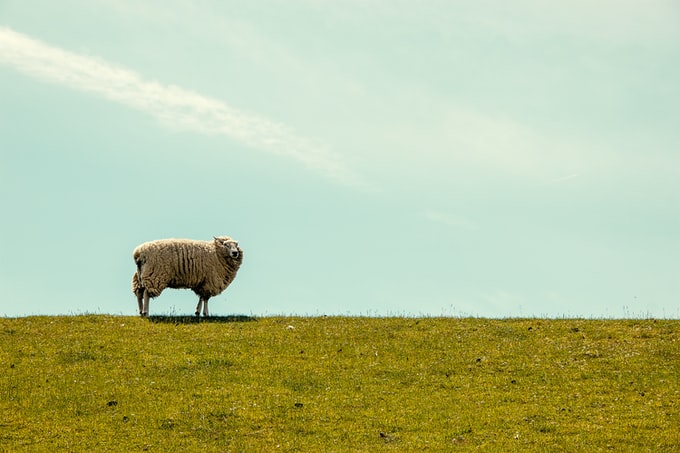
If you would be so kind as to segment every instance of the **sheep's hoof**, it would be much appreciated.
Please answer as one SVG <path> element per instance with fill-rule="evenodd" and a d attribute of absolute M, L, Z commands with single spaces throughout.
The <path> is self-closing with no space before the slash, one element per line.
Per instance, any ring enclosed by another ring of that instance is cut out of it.
<path fill-rule="evenodd" d="M 200 316 L 200 312 L 198 311 L 196 311 L 195 314 L 196 317 L 199 317 Z"/>
<path fill-rule="evenodd" d="M 140 316 L 144 318 L 144 317 L 148 317 L 148 313 L 144 312 L 142 312 L 141 311 Z"/>

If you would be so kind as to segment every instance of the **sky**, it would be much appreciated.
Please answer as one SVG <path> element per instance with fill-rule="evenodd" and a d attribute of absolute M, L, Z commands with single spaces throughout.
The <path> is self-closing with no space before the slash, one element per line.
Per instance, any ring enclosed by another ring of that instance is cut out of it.
<path fill-rule="evenodd" d="M 233 236 L 244 250 L 244 262 L 232 286 L 210 301 L 211 315 L 283 315 L 680 318 L 680 5 L 676 0 L 514 1 L 259 0 L 255 1 L 120 0 L 0 1 L 0 316 L 83 314 L 135 315 L 138 307 L 129 282 L 135 269 L 131 251 L 142 242 L 163 238 L 209 239 L 221 235 Z M 198 299 L 190 290 L 167 290 L 150 304 L 151 314 L 191 314 Z"/>

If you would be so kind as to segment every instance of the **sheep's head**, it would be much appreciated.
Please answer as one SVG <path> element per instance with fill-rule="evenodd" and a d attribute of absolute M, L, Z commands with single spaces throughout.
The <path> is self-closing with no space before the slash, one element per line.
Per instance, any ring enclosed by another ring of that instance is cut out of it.
<path fill-rule="evenodd" d="M 238 246 L 238 242 L 231 238 L 227 236 L 223 236 L 221 237 L 214 237 L 214 242 L 217 249 L 221 251 L 225 256 L 235 259 L 240 258 L 241 250 Z"/>

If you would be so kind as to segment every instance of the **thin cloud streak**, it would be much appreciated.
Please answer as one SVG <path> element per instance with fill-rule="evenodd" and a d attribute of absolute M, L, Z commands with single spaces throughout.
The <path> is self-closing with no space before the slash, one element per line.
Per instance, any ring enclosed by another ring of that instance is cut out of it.
<path fill-rule="evenodd" d="M 429 210 L 422 213 L 423 217 L 428 220 L 457 230 L 464 230 L 470 232 L 477 231 L 479 226 L 469 219 L 462 217 L 456 216 L 446 212 L 433 210 Z"/>
<path fill-rule="evenodd" d="M 574 174 L 572 174 L 557 178 L 552 180 L 551 182 L 554 183 L 559 183 L 564 182 L 580 177 L 580 174 L 578 173 Z"/>
<path fill-rule="evenodd" d="M 96 94 L 110 100 L 149 114 L 168 126 L 210 135 L 223 135 L 250 147 L 297 160 L 314 170 L 339 182 L 355 186 L 364 186 L 350 171 L 338 155 L 331 152 L 323 145 L 296 134 L 284 125 L 263 117 L 232 108 L 223 102 L 174 86 L 146 80 L 140 75 L 124 67 L 113 64 L 96 57 L 80 55 L 51 46 L 5 27 L 0 27 L 0 61 L 31 77 L 59 84 L 72 89 Z"/>

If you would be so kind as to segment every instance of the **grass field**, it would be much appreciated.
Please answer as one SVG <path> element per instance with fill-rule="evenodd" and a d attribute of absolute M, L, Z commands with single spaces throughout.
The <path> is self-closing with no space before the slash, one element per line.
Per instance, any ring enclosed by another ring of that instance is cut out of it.
<path fill-rule="evenodd" d="M 65 317 L 0 318 L 0 451 L 302 451 L 306 452 L 381 451 L 680 451 L 680 320 L 587 320 L 428 318 L 263 318 L 233 317 L 202 320 L 180 317 L 141 318 L 90 315 Z"/>

